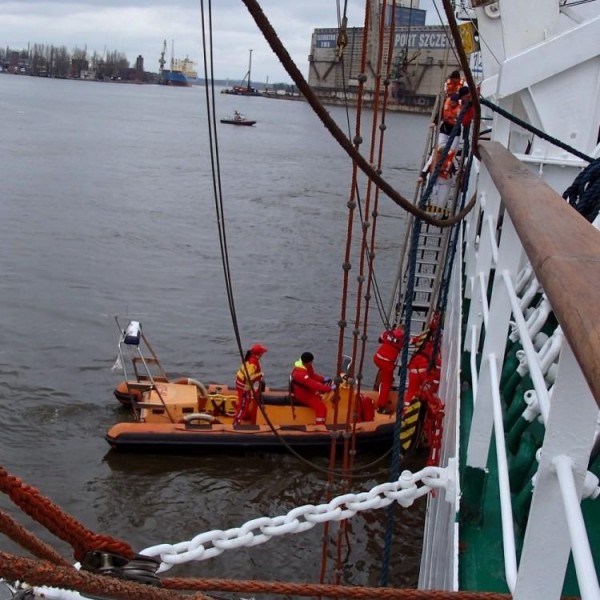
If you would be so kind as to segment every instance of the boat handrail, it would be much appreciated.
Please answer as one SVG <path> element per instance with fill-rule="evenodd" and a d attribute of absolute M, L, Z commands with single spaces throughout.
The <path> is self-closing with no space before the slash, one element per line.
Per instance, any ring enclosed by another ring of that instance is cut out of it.
<path fill-rule="evenodd" d="M 552 308 L 596 401 L 600 407 L 600 302 L 600 236 L 594 226 L 581 216 L 560 196 L 499 142 L 480 142 L 481 158 L 500 194 L 504 206 L 507 210 L 537 278 L 549 300 Z M 585 306 L 585 311 L 576 310 L 577 305 Z"/>
<path fill-rule="evenodd" d="M 596 477 L 589 474 L 600 402 L 598 307 L 600 264 L 600 236 L 597 230 L 548 185 L 499 142 L 480 143 L 481 168 L 477 183 L 481 212 L 475 212 L 465 226 L 465 297 L 470 298 L 465 350 L 476 357 L 472 393 L 460 397 L 468 405 L 472 401 L 472 415 L 466 443 L 460 501 L 463 532 L 484 514 L 483 500 L 487 488 L 498 494 L 506 585 L 515 598 L 556 598 L 563 586 L 568 557 L 572 553 L 575 576 L 585 598 L 600 597 L 593 557 L 581 501 L 600 495 Z M 548 518 L 554 515 L 551 539 L 557 552 L 544 558 L 549 575 L 542 584 L 536 576 L 540 554 L 548 545 Z M 536 291 L 531 295 L 525 288 L 524 270 L 529 272 Z M 451 534 L 436 544 L 456 547 Z M 514 289 L 517 281 L 528 301 L 523 302 Z M 462 281 L 461 269 L 456 264 L 454 278 Z M 516 455 L 524 457 L 520 472 Z M 495 458 L 489 455 L 495 439 Z M 565 472 L 558 477 L 558 463 Z M 548 323 L 547 331 L 541 332 L 543 323 Z M 534 432 L 541 421 L 543 431 Z M 550 307 L 554 316 L 548 324 Z"/>

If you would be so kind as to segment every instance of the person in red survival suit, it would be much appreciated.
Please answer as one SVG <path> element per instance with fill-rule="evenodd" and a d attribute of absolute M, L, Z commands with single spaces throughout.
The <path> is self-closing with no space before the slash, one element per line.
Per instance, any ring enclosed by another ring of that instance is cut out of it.
<path fill-rule="evenodd" d="M 461 107 L 461 111 L 467 104 L 469 105 L 463 115 L 462 120 L 462 125 L 466 127 L 470 124 L 474 116 L 474 108 L 469 88 L 466 86 L 462 86 L 459 91 L 458 94 Z"/>
<path fill-rule="evenodd" d="M 255 400 L 255 395 L 260 392 L 260 386 L 263 380 L 263 375 L 260 363 L 260 359 L 263 354 L 267 352 L 267 348 L 259 344 L 254 344 L 244 357 L 244 361 L 236 373 L 236 389 L 238 398 L 237 411 L 234 421 L 235 424 L 239 424 L 241 420 L 245 420 L 249 419 L 255 424 L 257 411 L 258 407 Z"/>
<path fill-rule="evenodd" d="M 321 394 L 330 392 L 336 389 L 331 380 L 315 372 L 313 365 L 314 355 L 309 352 L 304 352 L 296 362 L 290 376 L 290 390 L 296 400 L 301 404 L 307 405 L 315 410 L 315 424 L 325 424 L 327 409 L 321 397 Z"/>
<path fill-rule="evenodd" d="M 427 382 L 429 391 L 434 394 L 436 393 L 439 385 L 441 363 L 439 353 L 436 357 L 433 366 L 431 363 L 434 350 L 433 337 L 437 328 L 437 320 L 432 320 L 428 330 L 411 339 L 411 344 L 416 346 L 416 350 L 409 361 L 408 366 L 408 387 L 405 396 L 405 404 L 410 403 L 413 398 L 419 393 L 423 385 Z"/>
<path fill-rule="evenodd" d="M 404 330 L 401 326 L 390 330 L 385 330 L 379 338 L 380 345 L 373 358 L 373 363 L 379 368 L 379 377 L 380 381 L 377 408 L 378 412 L 383 413 L 390 413 L 390 408 L 388 404 L 389 393 L 392 386 L 395 368 L 397 359 L 402 348 L 404 337 Z"/>

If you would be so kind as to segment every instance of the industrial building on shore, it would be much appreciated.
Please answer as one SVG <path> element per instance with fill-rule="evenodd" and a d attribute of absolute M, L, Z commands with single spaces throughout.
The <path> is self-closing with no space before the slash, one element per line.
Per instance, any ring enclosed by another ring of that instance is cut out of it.
<path fill-rule="evenodd" d="M 363 103 L 370 107 L 373 103 L 378 79 L 380 79 L 380 96 L 387 90 L 387 109 L 411 112 L 431 112 L 445 80 L 453 70 L 459 69 L 459 63 L 452 44 L 452 38 L 446 26 L 425 26 L 426 11 L 418 9 L 418 0 L 397 0 L 395 15 L 392 15 L 392 6 L 386 3 L 384 11 L 382 0 L 372 0 L 370 25 L 367 31 L 363 28 L 347 28 L 345 32 L 337 28 L 317 29 L 313 31 L 309 58 L 309 85 L 322 102 L 330 104 L 342 104 L 356 102 L 360 79 L 364 79 Z M 381 23 L 380 19 L 384 19 L 382 44 L 380 40 Z M 388 62 L 390 37 L 392 40 L 392 55 Z M 388 86 L 383 85 L 389 71 Z M 363 48 L 366 43 L 366 51 L 363 59 Z"/>

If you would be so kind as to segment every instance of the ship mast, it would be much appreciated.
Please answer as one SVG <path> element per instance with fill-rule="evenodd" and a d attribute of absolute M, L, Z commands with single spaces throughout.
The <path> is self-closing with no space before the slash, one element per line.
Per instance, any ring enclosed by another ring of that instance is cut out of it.
<path fill-rule="evenodd" d="M 251 88 L 251 70 L 252 54 L 253 50 L 251 48 L 249 51 L 249 63 L 248 74 L 247 91 L 250 92 Z"/>

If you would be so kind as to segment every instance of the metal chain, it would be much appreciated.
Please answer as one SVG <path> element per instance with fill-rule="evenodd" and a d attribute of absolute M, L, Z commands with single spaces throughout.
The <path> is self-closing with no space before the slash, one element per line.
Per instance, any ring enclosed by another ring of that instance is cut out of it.
<path fill-rule="evenodd" d="M 318 524 L 347 519 L 362 511 L 386 507 L 395 501 L 403 507 L 410 507 L 415 500 L 435 489 L 446 489 L 446 497 L 452 499 L 455 486 L 453 471 L 450 465 L 446 468 L 434 467 L 427 467 L 415 473 L 406 470 L 402 472 L 397 481 L 384 483 L 376 486 L 369 491 L 356 494 L 350 493 L 339 496 L 325 504 L 315 505 L 306 505 L 292 509 L 287 514 L 274 517 L 262 517 L 249 521 L 240 527 L 223 530 L 215 530 L 197 535 L 192 540 L 171 544 L 165 543 L 149 547 L 141 551 L 142 556 L 160 557 L 161 563 L 157 573 L 165 572 L 177 564 L 183 564 L 192 560 L 201 561 L 218 556 L 226 550 L 255 546 L 269 541 L 272 537 L 307 531 Z"/>

